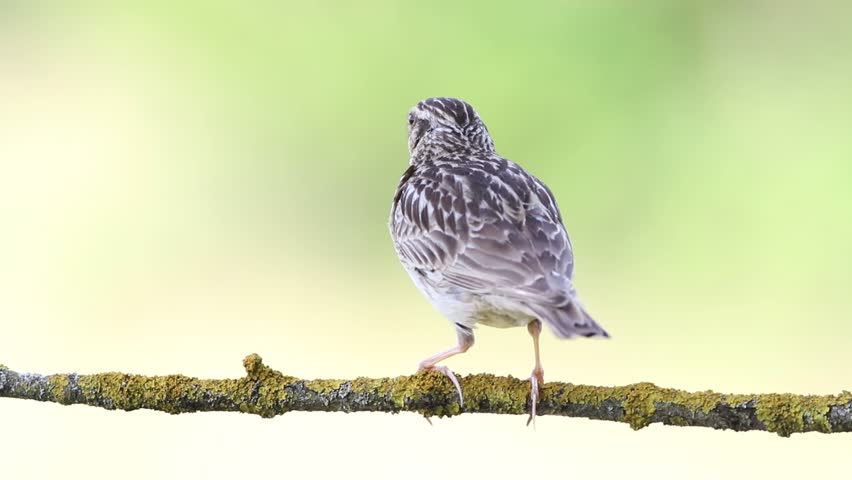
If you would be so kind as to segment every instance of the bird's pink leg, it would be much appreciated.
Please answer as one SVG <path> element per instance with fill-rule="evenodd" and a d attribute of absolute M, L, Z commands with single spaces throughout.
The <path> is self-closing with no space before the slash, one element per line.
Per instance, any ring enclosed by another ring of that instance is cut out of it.
<path fill-rule="evenodd" d="M 528 331 L 532 337 L 534 345 L 535 359 L 535 366 L 530 377 L 531 389 L 530 399 L 531 403 L 531 412 L 527 424 L 528 425 L 532 422 L 535 428 L 536 407 L 539 396 L 539 387 L 544 384 L 543 374 L 543 370 L 540 359 L 539 338 L 541 331 L 541 323 L 538 319 L 528 324 Z"/>
<path fill-rule="evenodd" d="M 460 331 L 459 336 L 459 345 L 434 355 L 422 361 L 419 366 L 418 372 L 425 370 L 432 370 L 441 372 L 451 380 L 459 395 L 460 404 L 463 408 L 464 403 L 462 391 L 459 381 L 454 374 L 448 367 L 435 364 L 455 355 L 466 352 L 474 344 L 474 339 L 472 335 L 463 335 Z"/>

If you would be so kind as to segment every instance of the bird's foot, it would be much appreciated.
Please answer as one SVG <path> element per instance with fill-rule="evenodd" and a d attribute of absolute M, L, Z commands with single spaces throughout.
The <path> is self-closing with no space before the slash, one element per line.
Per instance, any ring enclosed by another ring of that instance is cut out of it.
<path fill-rule="evenodd" d="M 418 373 L 422 371 L 427 370 L 437 371 L 442 373 L 449 378 L 455 387 L 458 393 L 460 405 L 463 409 L 464 403 L 463 395 L 460 383 L 455 375 L 449 368 L 445 366 L 433 365 L 421 365 L 418 370 Z"/>
<path fill-rule="evenodd" d="M 535 421 L 537 406 L 537 401 L 539 398 L 540 393 L 539 391 L 540 387 L 544 382 L 542 369 L 534 369 L 530 377 L 531 389 L 530 397 L 531 409 L 530 415 L 527 422 L 528 427 L 531 422 L 535 430 Z"/>

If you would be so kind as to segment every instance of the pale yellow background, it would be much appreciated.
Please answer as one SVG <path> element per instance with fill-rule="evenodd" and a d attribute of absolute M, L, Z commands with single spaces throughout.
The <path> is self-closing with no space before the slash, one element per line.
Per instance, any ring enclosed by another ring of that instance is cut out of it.
<path fill-rule="evenodd" d="M 421 359 L 454 343 L 454 331 L 421 297 L 398 266 L 384 225 L 393 190 L 406 163 L 405 119 L 408 107 L 427 96 L 450 95 L 467 98 L 483 115 L 501 152 L 549 182 L 559 200 L 577 252 L 577 283 L 588 307 L 615 338 L 607 342 L 542 340 L 546 378 L 607 386 L 646 380 L 676 388 L 747 392 L 835 393 L 852 387 L 852 297 L 852 31 L 842 2 L 523 2 L 519 5 L 373 2 L 254 2 L 252 6 L 156 1 L 132 6 L 106 2 L 43 3 L 3 2 L 0 6 L 0 361 L 19 371 L 177 373 L 203 377 L 240 377 L 242 357 L 256 351 L 274 368 L 309 379 L 410 374 Z M 545 478 L 845 478 L 852 467 L 852 434 L 779 436 L 656 426 L 635 433 L 622 424 L 542 416 L 535 432 L 519 417 L 468 415 L 429 424 L 415 415 L 293 413 L 271 420 L 236 414 L 169 415 L 146 411 L 128 413 L 0 399 L 0 478 L 283 478 L 301 474 L 382 478 Z M 528 376 L 533 363 L 527 332 L 482 328 L 470 353 L 447 362 L 456 371 Z"/>

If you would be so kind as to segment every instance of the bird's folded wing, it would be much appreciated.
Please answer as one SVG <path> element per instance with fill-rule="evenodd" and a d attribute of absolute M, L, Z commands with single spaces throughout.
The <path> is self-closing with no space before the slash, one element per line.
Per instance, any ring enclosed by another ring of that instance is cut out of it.
<path fill-rule="evenodd" d="M 556 306 L 570 300 L 570 278 L 573 262 L 570 243 L 556 212 L 547 211 L 547 203 L 538 202 L 536 192 L 549 195 L 549 191 L 533 192 L 532 199 L 510 214 L 504 209 L 491 208 L 481 195 L 471 195 L 461 186 L 446 185 L 426 179 L 412 179 L 401 186 L 395 199 L 391 222 L 396 248 L 403 262 L 416 269 L 428 272 L 439 272 L 440 286 L 452 287 L 473 293 L 500 294 L 523 301 L 527 300 Z M 542 188 L 541 183 L 529 176 L 534 183 L 531 188 Z"/>

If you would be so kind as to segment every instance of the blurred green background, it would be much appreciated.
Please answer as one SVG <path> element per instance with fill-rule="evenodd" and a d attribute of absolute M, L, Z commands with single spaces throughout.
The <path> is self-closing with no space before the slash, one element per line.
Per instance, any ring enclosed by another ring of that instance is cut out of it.
<path fill-rule="evenodd" d="M 411 373 L 422 358 L 454 344 L 453 330 L 420 296 L 396 261 L 385 224 L 393 192 L 407 161 L 405 114 L 412 105 L 428 96 L 456 96 L 473 103 L 488 125 L 499 151 L 547 182 L 558 198 L 577 254 L 577 285 L 591 312 L 615 338 L 608 342 L 543 340 L 546 378 L 597 384 L 650 381 L 685 389 L 830 393 L 852 388 L 849 377 L 852 298 L 852 30 L 844 3 L 625 1 L 595 2 L 144 2 L 1 2 L 0 13 L 0 361 L 18 369 L 46 372 L 116 370 L 218 377 L 239 375 L 239 359 L 255 350 L 276 368 L 304 377 L 388 376 Z M 481 329 L 474 350 L 447 363 L 456 371 L 527 376 L 533 362 L 526 331 Z M 501 435 L 516 435 L 522 419 L 501 419 L 506 432 L 494 433 L 496 418 L 447 420 L 480 449 Z M 396 419 L 379 416 L 367 422 L 376 435 L 394 435 L 425 448 L 444 439 L 420 436 L 421 420 L 397 427 Z M 548 419 L 557 438 L 602 428 L 598 422 Z M 692 435 L 722 449 L 722 433 L 662 429 L 660 445 Z M 357 424 L 334 416 L 312 416 L 304 424 L 349 431 Z M 36 418 L 45 407 L 2 401 L 0 414 L 28 408 Z M 614 425 L 627 449 L 642 437 Z M 756 459 L 743 457 L 739 472 L 764 468 Z M 540 432 L 531 443 L 540 452 L 549 434 Z M 414 462 L 418 446 L 397 456 Z M 776 465 L 782 474 L 798 470 Z"/>

